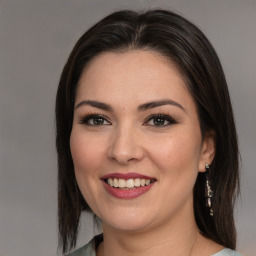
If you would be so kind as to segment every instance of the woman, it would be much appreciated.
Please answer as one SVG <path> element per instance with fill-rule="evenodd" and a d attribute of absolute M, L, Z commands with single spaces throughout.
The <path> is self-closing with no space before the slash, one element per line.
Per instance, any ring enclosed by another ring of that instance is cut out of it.
<path fill-rule="evenodd" d="M 75 46 L 63 70 L 58 88 L 56 106 L 57 146 L 59 170 L 59 223 L 60 243 L 64 254 L 75 246 L 80 215 L 83 210 L 93 212 L 102 222 L 103 234 L 94 238 L 91 242 L 69 255 L 191 255 L 240 255 L 235 251 L 236 245 L 236 234 L 233 216 L 233 207 L 238 184 L 238 154 L 237 137 L 228 90 L 221 64 L 213 48 L 202 32 L 198 28 L 182 17 L 169 11 L 151 10 L 141 14 L 131 11 L 122 11 L 111 14 L 91 28 L 81 37 Z"/>

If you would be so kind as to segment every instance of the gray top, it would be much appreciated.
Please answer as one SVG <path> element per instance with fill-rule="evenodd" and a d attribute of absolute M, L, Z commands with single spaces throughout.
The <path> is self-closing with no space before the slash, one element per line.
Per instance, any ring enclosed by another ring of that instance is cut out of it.
<path fill-rule="evenodd" d="M 99 244 L 102 240 L 102 236 L 96 236 L 96 237 L 92 239 L 89 243 L 82 247 L 67 255 L 68 256 L 96 256 L 96 249 Z M 226 248 L 211 256 L 242 256 L 241 254 L 235 251 Z"/>

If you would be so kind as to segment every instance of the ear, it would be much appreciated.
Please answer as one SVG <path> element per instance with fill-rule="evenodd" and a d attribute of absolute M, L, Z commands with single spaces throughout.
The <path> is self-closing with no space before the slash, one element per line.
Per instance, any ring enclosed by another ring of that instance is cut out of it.
<path fill-rule="evenodd" d="M 212 162 L 214 158 L 216 149 L 215 144 L 215 135 L 214 131 L 211 131 L 206 133 L 202 142 L 201 153 L 199 161 L 199 172 L 205 172 L 206 170 L 205 165 L 208 164 L 210 165 Z"/>

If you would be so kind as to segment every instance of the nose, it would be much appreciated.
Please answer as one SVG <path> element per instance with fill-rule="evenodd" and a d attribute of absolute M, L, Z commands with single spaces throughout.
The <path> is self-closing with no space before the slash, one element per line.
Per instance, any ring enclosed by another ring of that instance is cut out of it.
<path fill-rule="evenodd" d="M 141 143 L 140 136 L 136 130 L 137 129 L 132 129 L 132 127 L 124 126 L 116 130 L 113 134 L 109 149 L 108 150 L 108 158 L 117 162 L 122 165 L 126 165 L 132 162 L 134 162 L 138 161 L 142 159 L 144 155 L 144 151 L 142 146 Z"/>

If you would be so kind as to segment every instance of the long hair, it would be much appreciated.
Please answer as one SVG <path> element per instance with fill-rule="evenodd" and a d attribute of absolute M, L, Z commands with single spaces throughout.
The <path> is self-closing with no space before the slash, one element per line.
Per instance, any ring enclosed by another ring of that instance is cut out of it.
<path fill-rule="evenodd" d="M 203 235 L 228 248 L 235 249 L 236 245 L 236 233 L 233 215 L 234 204 L 237 190 L 239 186 L 239 163 L 237 137 L 232 108 L 226 81 L 223 70 L 217 55 L 211 44 L 202 32 L 192 23 L 180 16 L 170 11 L 160 10 L 152 10 L 142 13 L 124 10 L 111 14 L 89 29 L 78 41 L 74 47 L 65 65 L 61 76 L 57 93 L 56 106 L 56 142 L 58 157 L 58 205 L 59 227 L 59 245 L 64 253 L 75 246 L 77 238 L 80 215 L 83 210 L 91 211 L 76 185 L 73 163 L 69 143 L 73 120 L 74 100 L 77 84 L 82 73 L 88 63 L 100 53 L 109 51 L 116 52 L 124 52 L 135 49 L 148 50 L 158 52 L 174 63 L 185 81 L 186 85 L 194 100 L 197 108 L 201 130 L 203 138 L 208 132 L 213 132 L 215 137 L 216 152 L 209 175 L 214 192 L 214 200 L 213 205 L 215 216 L 211 217 L 205 205 L 204 191 L 205 183 L 204 173 L 199 173 L 194 188 L 194 212 L 197 225 Z"/>

